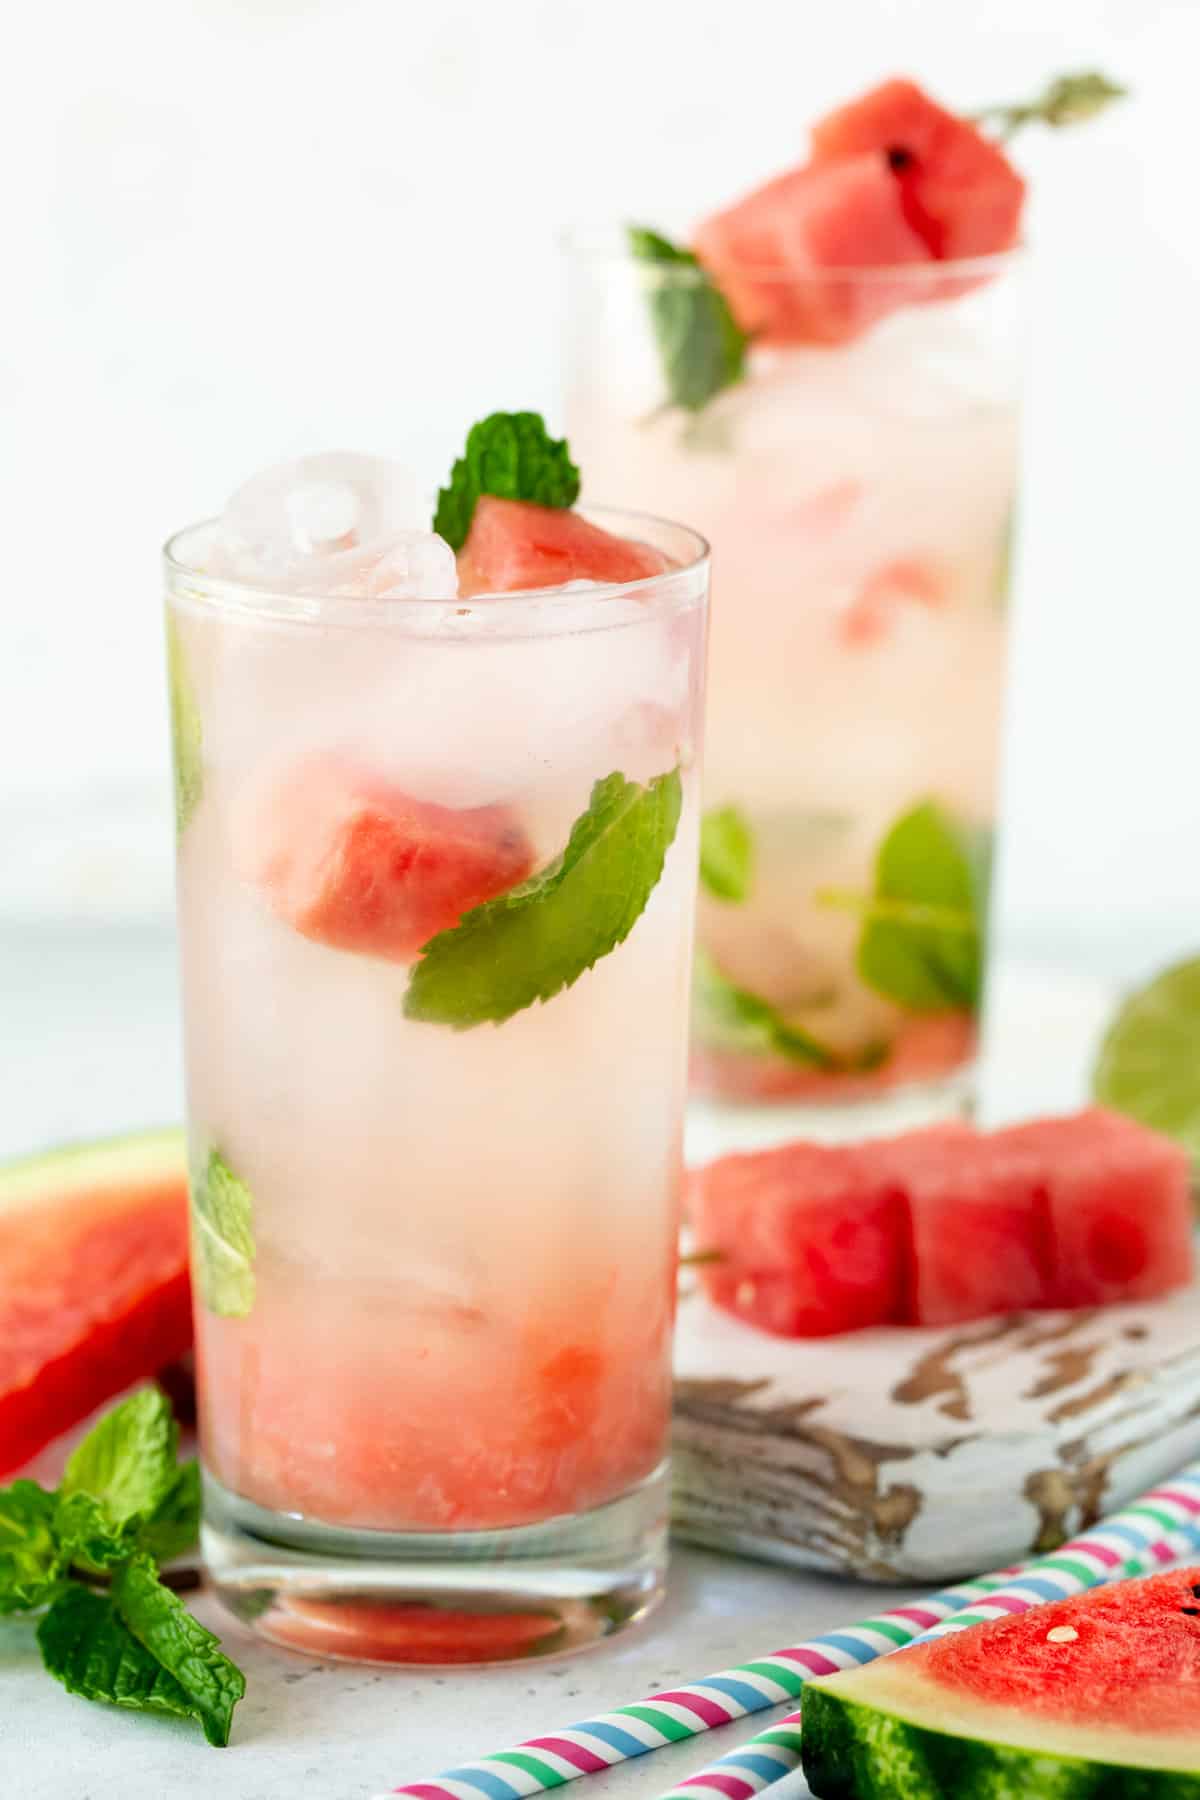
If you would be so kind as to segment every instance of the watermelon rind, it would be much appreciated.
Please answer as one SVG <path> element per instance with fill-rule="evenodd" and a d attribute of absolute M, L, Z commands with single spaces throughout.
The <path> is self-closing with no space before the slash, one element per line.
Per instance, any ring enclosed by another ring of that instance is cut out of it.
<path fill-rule="evenodd" d="M 1054 1720 L 951 1692 L 900 1657 L 809 1684 L 803 1698 L 802 1762 L 806 1779 L 816 1800 L 1005 1800 L 1200 1800 L 1200 1722 L 1194 1739 Z"/>
<path fill-rule="evenodd" d="M 149 1185 L 186 1176 L 186 1152 L 184 1132 L 177 1127 L 166 1127 L 112 1138 L 62 1145 L 0 1165 L 0 1213 L 21 1211 L 54 1200 L 65 1200 L 74 1194 Z"/>

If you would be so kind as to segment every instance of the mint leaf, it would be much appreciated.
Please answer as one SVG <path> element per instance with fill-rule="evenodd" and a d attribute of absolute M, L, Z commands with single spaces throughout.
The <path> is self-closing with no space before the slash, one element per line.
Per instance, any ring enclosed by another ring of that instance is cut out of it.
<path fill-rule="evenodd" d="M 200 799 L 203 783 L 201 718 L 193 696 L 181 639 L 174 619 L 168 613 L 166 629 L 168 689 L 173 760 L 176 825 L 177 837 L 182 835 Z"/>
<path fill-rule="evenodd" d="M 552 440 L 540 414 L 532 412 L 506 413 L 496 412 L 474 425 L 468 434 L 463 456 L 455 462 L 448 486 L 440 490 L 432 528 L 457 552 L 467 539 L 477 500 L 484 494 L 557 508 L 570 508 L 580 492 L 580 473 L 570 457 L 566 440 Z"/>
<path fill-rule="evenodd" d="M 775 1055 L 817 1069 L 832 1070 L 843 1066 L 835 1052 L 808 1033 L 790 1025 L 768 1002 L 727 980 L 706 950 L 697 946 L 693 968 L 692 1025 L 698 1039 L 712 1049 L 741 1054 Z"/>
<path fill-rule="evenodd" d="M 659 350 L 669 403 L 689 411 L 700 411 L 716 394 L 743 378 L 748 338 L 736 323 L 728 303 L 691 252 L 678 247 L 653 230 L 634 226 L 627 231 L 633 257 L 651 266 L 655 273 L 649 293 L 649 308 Z"/>
<path fill-rule="evenodd" d="M 563 854 L 528 881 L 466 913 L 457 925 L 433 937 L 413 971 L 404 1005 L 406 1017 L 466 1029 L 485 1022 L 500 1023 L 537 1001 L 549 1001 L 625 940 L 641 914 L 660 876 L 678 825 L 683 793 L 678 767 L 642 786 L 615 772 L 594 784 L 588 809 L 574 822 Z"/>
<path fill-rule="evenodd" d="M 865 919 L 856 958 L 860 977 L 871 988 L 910 1011 L 976 1010 L 980 1002 L 983 970 L 983 937 L 990 880 L 988 840 L 981 834 L 970 834 L 933 801 L 926 801 L 909 810 L 890 828 L 877 854 L 874 894 L 857 903 Z M 845 898 L 823 896 L 837 904 Z"/>
<path fill-rule="evenodd" d="M 146 1387 L 112 1409 L 96 1425 L 69 1458 L 60 1491 L 63 1506 L 74 1497 L 92 1497 L 112 1528 L 118 1529 L 136 1519 L 150 1518 L 177 1477 L 178 1431 L 168 1399 L 159 1388 Z"/>
<path fill-rule="evenodd" d="M 33 1609 L 46 1603 L 55 1593 L 65 1561 L 53 1529 L 57 1498 L 32 1480 L 19 1479 L 0 1491 L 0 1615 Z"/>
<path fill-rule="evenodd" d="M 197 1716 L 194 1705 L 180 1683 L 134 1636 L 120 1618 L 110 1596 L 97 1594 L 75 1584 L 62 1592 L 39 1623 L 36 1635 L 46 1669 L 71 1692 L 90 1700 L 181 1717 Z"/>
<path fill-rule="evenodd" d="M 700 879 L 707 891 L 716 898 L 733 903 L 743 903 L 749 895 L 753 869 L 753 842 L 749 826 L 740 810 L 733 806 L 708 811 L 702 819 L 700 837 Z"/>
<path fill-rule="evenodd" d="M 1190 1155 L 1200 1174 L 1200 956 L 1170 965 L 1125 998 L 1103 1039 L 1092 1075 L 1092 1092 L 1096 1101 L 1176 1140 Z"/>
<path fill-rule="evenodd" d="M 53 1529 L 65 1561 L 90 1572 L 107 1569 L 124 1560 L 134 1552 L 137 1540 L 137 1520 L 117 1524 L 99 1500 L 83 1491 L 65 1497 L 60 1494 L 55 1510 Z"/>
<path fill-rule="evenodd" d="M 245 1677 L 220 1649 L 219 1640 L 188 1612 L 176 1595 L 159 1581 L 152 1558 L 140 1553 L 120 1568 L 113 1581 L 112 1598 L 121 1621 L 161 1667 L 173 1677 L 186 1696 L 189 1711 L 200 1720 L 208 1743 L 223 1747 L 228 1741 L 233 1709 L 245 1693 Z"/>
<path fill-rule="evenodd" d="M 1029 102 L 989 106 L 973 116 L 975 123 L 994 123 L 1005 141 L 1027 124 L 1036 121 L 1057 129 L 1089 121 L 1115 101 L 1127 97 L 1128 90 L 1098 72 L 1088 71 L 1055 77 L 1042 92 Z"/>
<path fill-rule="evenodd" d="M 169 1561 L 194 1547 L 198 1539 L 201 1508 L 201 1487 L 198 1461 L 193 1458 L 178 1468 L 173 1482 L 163 1497 L 150 1520 L 143 1525 L 138 1534 L 138 1544 L 161 1563 Z"/>
<path fill-rule="evenodd" d="M 253 1308 L 256 1288 L 254 1265 L 256 1249 L 253 1228 L 253 1200 L 249 1189 L 233 1172 L 215 1149 L 198 1175 L 193 1171 L 190 1183 L 195 1270 L 201 1301 L 210 1311 L 225 1317 L 245 1317 Z"/>

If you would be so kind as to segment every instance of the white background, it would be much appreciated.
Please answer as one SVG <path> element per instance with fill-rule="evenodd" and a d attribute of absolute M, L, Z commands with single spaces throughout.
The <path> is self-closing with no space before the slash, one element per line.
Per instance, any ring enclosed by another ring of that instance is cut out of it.
<path fill-rule="evenodd" d="M 689 218 L 797 157 L 808 118 L 887 73 L 909 71 L 953 105 L 1022 96 L 1060 69 L 1096 65 L 1129 81 L 1136 97 L 1095 126 L 1056 138 L 1033 132 L 1018 153 L 1033 178 L 1037 267 L 1004 896 L 1009 923 L 1079 940 L 1119 933 L 1129 963 L 1143 941 L 1200 942 L 1200 775 L 1197 437 L 1200 433 L 1200 245 L 1195 114 L 1200 14 L 1192 0 L 520 0 L 54 0 L 22 11 L 20 56 L 9 56 L 0 126 L 7 256 L 0 291 L 0 451 L 6 618 L 0 703 L 0 917 L 158 917 L 170 907 L 170 853 L 156 555 L 166 531 L 219 505 L 227 489 L 256 467 L 311 448 L 354 446 L 407 457 L 434 482 L 470 420 L 496 405 L 558 406 L 556 228 L 578 218 Z"/>

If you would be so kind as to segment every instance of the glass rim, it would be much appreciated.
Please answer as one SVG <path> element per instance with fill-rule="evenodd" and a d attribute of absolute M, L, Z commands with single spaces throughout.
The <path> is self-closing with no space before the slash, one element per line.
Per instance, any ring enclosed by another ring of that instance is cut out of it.
<path fill-rule="evenodd" d="M 729 259 L 728 268 L 759 283 L 773 283 L 790 287 L 858 281 L 910 282 L 915 287 L 938 284 L 949 279 L 990 279 L 1028 261 L 1029 245 L 1022 241 L 1007 250 L 969 257 L 888 264 L 849 264 L 785 272 L 771 265 Z M 703 267 L 695 268 L 685 264 L 656 263 L 637 257 L 628 244 L 625 227 L 611 222 L 606 225 L 577 224 L 563 228 L 557 238 L 560 253 L 575 260 L 631 265 L 671 284 L 690 285 L 708 277 Z"/>
<path fill-rule="evenodd" d="M 660 539 L 675 539 L 686 556 L 663 571 L 630 581 L 596 583 L 574 591 L 561 586 L 504 591 L 497 594 L 377 597 L 297 592 L 284 587 L 209 572 L 182 552 L 187 540 L 211 533 L 220 520 L 215 516 L 199 520 L 172 533 L 161 547 L 169 594 L 204 608 L 210 607 L 245 618 L 321 626 L 333 624 L 366 630 L 410 620 L 465 619 L 482 612 L 490 623 L 520 625 L 528 636 L 554 632 L 620 628 L 639 622 L 628 617 L 603 618 L 614 600 L 631 599 L 643 604 L 646 619 L 695 603 L 705 590 L 694 591 L 698 577 L 706 577 L 712 554 L 708 541 L 691 526 L 634 509 L 586 504 L 576 509 L 586 518 L 646 527 L 639 540 L 669 555 Z M 570 603 L 571 620 L 562 619 L 564 601 Z"/>

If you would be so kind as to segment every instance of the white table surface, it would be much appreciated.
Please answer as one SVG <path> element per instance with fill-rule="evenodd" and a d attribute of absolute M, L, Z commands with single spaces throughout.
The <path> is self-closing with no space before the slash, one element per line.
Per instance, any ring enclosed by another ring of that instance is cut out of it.
<path fill-rule="evenodd" d="M 68 1695 L 42 1673 L 30 1626 L 0 1622 L 0 1793 L 28 1800 L 164 1800 L 168 1796 L 219 1796 L 221 1800 L 283 1800 L 291 1795 L 363 1800 L 401 1781 L 432 1777 L 447 1767 L 869 1614 L 884 1603 L 883 1592 L 683 1548 L 675 1553 L 669 1598 L 657 1617 L 613 1643 L 561 1662 L 494 1670 L 427 1674 L 325 1665 L 258 1645 L 233 1621 L 218 1625 L 249 1680 L 228 1751 L 212 1752 L 193 1729 L 89 1705 Z M 133 1129 L 179 1117 L 181 1088 L 172 943 L 166 931 L 20 932 L 0 933 L 0 1040 L 6 1049 L 0 1093 L 0 1156 L 71 1138 Z M 1070 1107 L 1082 1093 L 1088 1057 L 1111 1003 L 1112 982 L 1082 968 L 1072 975 L 1049 961 L 1008 959 L 997 988 L 986 1092 L 991 1117 Z M 580 1800 L 649 1800 L 765 1724 L 760 1717 L 588 1779 Z M 807 1791 L 798 1777 L 774 1789 L 779 1800 L 794 1800 Z M 196 1611 L 218 1626 L 217 1608 L 201 1599 Z"/>

